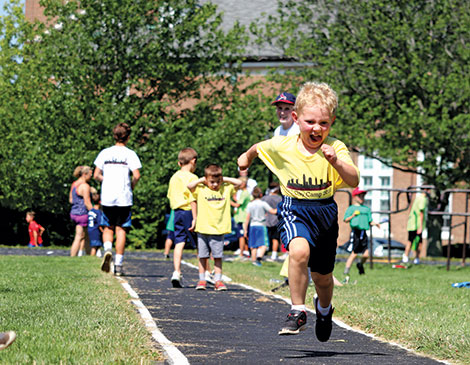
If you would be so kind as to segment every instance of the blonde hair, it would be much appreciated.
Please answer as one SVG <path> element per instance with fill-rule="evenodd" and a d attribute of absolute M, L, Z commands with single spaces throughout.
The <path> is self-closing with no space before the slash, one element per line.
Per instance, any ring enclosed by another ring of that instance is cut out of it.
<path fill-rule="evenodd" d="M 90 193 L 93 194 L 98 194 L 98 192 L 96 188 L 94 187 L 90 187 Z"/>
<path fill-rule="evenodd" d="M 329 85 L 325 83 L 313 82 L 306 82 L 302 87 L 297 96 L 294 108 L 294 110 L 297 114 L 301 114 L 301 113 L 305 107 L 310 106 L 319 105 L 326 108 L 331 118 L 335 116 L 338 103 L 338 97 L 336 93 Z"/>
<path fill-rule="evenodd" d="M 83 175 L 88 173 L 91 171 L 91 167 L 87 166 L 79 166 L 77 167 L 76 167 L 73 173 L 73 176 L 77 178 L 78 178 Z"/>

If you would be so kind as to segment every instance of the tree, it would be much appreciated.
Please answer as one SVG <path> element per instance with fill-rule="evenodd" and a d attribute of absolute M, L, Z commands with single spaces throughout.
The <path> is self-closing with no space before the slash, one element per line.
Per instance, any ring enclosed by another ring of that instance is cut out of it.
<path fill-rule="evenodd" d="M 268 18 L 265 26 L 259 25 L 252 30 L 263 39 L 269 39 L 287 56 L 313 65 L 295 74 L 288 74 L 298 80 L 315 79 L 330 83 L 339 92 L 340 108 L 333 133 L 361 153 L 381 159 L 385 163 L 404 170 L 422 174 L 425 183 L 436 186 L 438 192 L 469 180 L 470 168 L 470 3 L 462 0 L 430 1 L 412 1 L 350 0 L 318 1 L 295 1 L 279 2 L 279 14 L 283 14 L 283 23 Z M 434 206 L 445 207 L 445 202 L 434 201 Z M 418 152 L 423 152 L 424 160 L 416 159 Z"/>
<path fill-rule="evenodd" d="M 226 33 L 221 30 L 221 17 L 214 5 L 193 0 L 148 1 L 144 0 L 63 1 L 42 0 L 48 19 L 46 23 L 30 23 L 26 21 L 17 2 L 10 6 L 2 25 L 0 70 L 1 76 L 0 93 L 2 122 L 0 130 L 8 139 L 0 148 L 1 166 L 0 185 L 1 207 L 18 210 L 35 209 L 53 214 L 58 225 L 67 225 L 69 205 L 67 198 L 74 168 L 78 165 L 92 165 L 99 150 L 112 144 L 112 127 L 123 120 L 131 125 L 133 132 L 129 145 L 137 152 L 143 162 L 142 178 L 135 192 L 134 229 L 129 236 L 130 243 L 138 248 L 154 242 L 158 225 L 162 222 L 167 206 L 166 191 L 169 178 L 177 168 L 176 159 L 178 150 L 189 145 L 195 147 L 203 157 L 200 161 L 217 161 L 222 163 L 225 173 L 234 174 L 236 157 L 250 144 L 265 135 L 267 127 L 262 110 L 244 114 L 245 119 L 233 110 L 233 105 L 258 104 L 259 99 L 235 82 L 246 37 L 245 30 L 237 25 Z M 241 141 L 235 140 L 229 131 L 244 135 Z M 57 236 L 57 240 L 67 241 L 69 237 Z"/>

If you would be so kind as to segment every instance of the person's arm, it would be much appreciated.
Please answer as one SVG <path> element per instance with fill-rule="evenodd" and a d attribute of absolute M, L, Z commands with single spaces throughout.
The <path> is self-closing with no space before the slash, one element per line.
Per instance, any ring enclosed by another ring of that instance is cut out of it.
<path fill-rule="evenodd" d="M 240 179 L 228 177 L 223 177 L 223 182 L 233 184 L 235 188 L 239 188 L 242 184 L 242 181 Z"/>
<path fill-rule="evenodd" d="M 360 215 L 360 211 L 359 210 L 355 210 L 352 215 L 351 215 L 343 220 L 345 221 L 343 222 L 349 223 L 355 216 Z"/>
<path fill-rule="evenodd" d="M 332 146 L 325 144 L 321 145 L 321 151 L 327 160 L 337 171 L 343 180 L 346 184 L 352 187 L 357 187 L 359 183 L 359 177 L 357 169 L 353 166 L 348 164 L 341 160 L 337 158 L 336 152 Z"/>
<path fill-rule="evenodd" d="M 248 236 L 248 227 L 250 220 L 251 216 L 249 212 L 248 212 L 244 223 L 243 224 L 243 233 L 245 238 L 249 237 Z"/>
<path fill-rule="evenodd" d="M 33 230 L 33 240 L 32 244 L 36 247 L 38 246 L 38 232 L 35 230 Z"/>
<path fill-rule="evenodd" d="M 39 225 L 39 236 L 42 236 L 43 232 L 44 234 L 45 228 Z"/>
<path fill-rule="evenodd" d="M 72 192 L 74 185 L 74 183 L 72 183 L 69 193 L 69 203 L 72 204 L 73 204 L 73 199 Z"/>
<path fill-rule="evenodd" d="M 140 179 L 141 175 L 139 169 L 136 169 L 132 171 L 132 175 L 131 186 L 132 190 L 134 189 Z"/>
<path fill-rule="evenodd" d="M 95 167 L 94 174 L 94 179 L 100 182 L 104 181 L 103 180 L 103 174 L 101 169 L 97 167 Z"/>
<path fill-rule="evenodd" d="M 192 193 L 196 189 L 197 185 L 202 184 L 204 184 L 206 181 L 205 177 L 202 177 L 198 179 L 191 182 L 187 185 L 187 187 Z"/>
<path fill-rule="evenodd" d="M 418 220 L 417 233 L 418 235 L 422 233 L 423 229 L 424 213 L 423 211 L 419 211 Z"/>
<path fill-rule="evenodd" d="M 258 155 L 257 146 L 257 144 L 252 145 L 247 151 L 240 155 L 237 161 L 240 170 L 245 170 L 249 168 L 253 161 Z"/>
<path fill-rule="evenodd" d="M 79 188 L 80 188 L 80 194 L 83 198 L 84 199 L 84 203 L 88 211 L 92 209 L 93 207 L 90 196 L 90 188 L 89 184 L 85 183 L 82 183 Z"/>
<path fill-rule="evenodd" d="M 187 230 L 191 231 L 194 231 L 196 225 L 197 213 L 197 205 L 196 201 L 193 201 L 189 204 L 191 204 L 192 219 L 192 223 L 190 228 Z"/>
<path fill-rule="evenodd" d="M 380 229 L 380 223 L 377 223 L 373 221 L 370 223 L 371 226 L 375 226 Z"/>

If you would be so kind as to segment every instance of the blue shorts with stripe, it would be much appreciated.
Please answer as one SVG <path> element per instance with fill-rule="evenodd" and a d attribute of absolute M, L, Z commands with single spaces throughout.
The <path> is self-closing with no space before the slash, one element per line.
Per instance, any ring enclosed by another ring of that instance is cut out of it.
<path fill-rule="evenodd" d="M 266 226 L 256 225 L 250 225 L 249 230 L 248 240 L 248 244 L 249 248 L 258 248 L 264 246 L 265 246 L 269 247 L 269 243 L 268 239 L 267 230 Z"/>
<path fill-rule="evenodd" d="M 279 222 L 278 227 L 282 241 L 288 251 L 290 242 L 297 237 L 305 238 L 309 242 L 310 250 L 309 266 L 312 272 L 316 272 L 323 275 L 333 272 L 337 247 L 338 229 L 338 210 L 337 205 L 333 198 L 314 200 L 299 199 L 283 196 L 283 200 L 277 206 Z"/>

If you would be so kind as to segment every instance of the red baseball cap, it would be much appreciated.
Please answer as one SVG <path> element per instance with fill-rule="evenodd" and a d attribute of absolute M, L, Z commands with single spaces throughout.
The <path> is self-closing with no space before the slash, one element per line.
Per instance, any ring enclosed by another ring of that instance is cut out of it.
<path fill-rule="evenodd" d="M 362 194 L 366 194 L 367 192 L 366 190 L 362 190 L 358 187 L 357 187 L 353 190 L 352 195 L 352 196 L 356 196 Z"/>
<path fill-rule="evenodd" d="M 284 93 L 279 94 L 276 98 L 271 104 L 272 105 L 274 105 L 281 102 L 283 103 L 295 105 L 296 98 L 293 94 L 286 92 L 282 92 Z"/>

